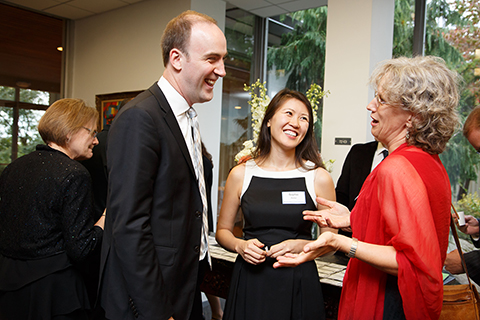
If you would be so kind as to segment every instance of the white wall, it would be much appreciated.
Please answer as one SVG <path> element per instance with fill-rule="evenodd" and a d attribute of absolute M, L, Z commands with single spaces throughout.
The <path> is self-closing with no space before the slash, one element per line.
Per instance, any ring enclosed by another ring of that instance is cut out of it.
<path fill-rule="evenodd" d="M 330 91 L 329 96 L 324 100 L 322 138 L 322 155 L 324 160 L 335 159 L 333 167 L 332 177 L 335 183 L 340 175 L 345 157 L 353 144 L 372 141 L 373 137 L 370 132 L 370 117 L 366 107 L 373 96 L 372 90 L 368 88 L 367 83 L 371 72 L 379 61 L 391 58 L 393 35 L 394 0 L 330 0 L 328 6 L 325 76 L 324 89 Z M 344 138 L 351 138 L 351 145 L 334 145 L 335 137 Z"/>
<path fill-rule="evenodd" d="M 170 0 L 154 0 L 152 1 L 144 1 L 102 14 L 75 21 L 74 26 L 73 55 L 73 63 L 70 67 L 71 88 L 67 88 L 67 95 L 72 97 L 81 98 L 94 105 L 95 101 L 95 95 L 127 91 L 143 90 L 147 88 L 159 79 L 164 69 L 163 67 L 160 43 L 162 33 L 168 21 L 183 11 L 189 9 L 189 0 L 175 0 L 175 6 L 170 5 Z"/>
<path fill-rule="evenodd" d="M 84 99 L 91 105 L 95 105 L 95 95 L 147 89 L 160 78 L 164 70 L 160 43 L 163 30 L 169 20 L 186 10 L 190 9 L 207 14 L 217 20 L 220 28 L 224 31 L 225 17 L 225 2 L 218 0 L 153 0 L 141 2 L 98 15 L 74 21 L 68 42 L 68 47 L 65 87 L 65 96 Z M 218 181 L 222 85 L 222 81 L 218 81 L 215 87 L 213 100 L 207 104 L 197 106 L 202 138 L 208 150 L 212 155 L 214 160 L 214 171 L 212 191 L 213 216 L 216 217 Z"/>

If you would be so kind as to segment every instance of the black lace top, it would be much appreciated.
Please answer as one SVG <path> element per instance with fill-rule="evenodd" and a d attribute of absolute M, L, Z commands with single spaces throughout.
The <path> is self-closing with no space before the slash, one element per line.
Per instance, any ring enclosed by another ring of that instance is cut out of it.
<path fill-rule="evenodd" d="M 26 260 L 44 258 L 65 252 L 72 261 L 79 261 L 83 259 L 100 243 L 103 232 L 101 228 L 95 226 L 92 217 L 92 205 L 91 182 L 88 171 L 80 164 L 61 152 L 44 145 L 38 145 L 35 151 L 14 161 L 3 172 L 0 177 L 0 253 L 9 258 Z"/>

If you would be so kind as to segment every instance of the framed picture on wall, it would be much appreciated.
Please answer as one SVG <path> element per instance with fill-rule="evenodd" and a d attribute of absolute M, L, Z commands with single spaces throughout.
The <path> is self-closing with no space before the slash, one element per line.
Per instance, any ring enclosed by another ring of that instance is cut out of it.
<path fill-rule="evenodd" d="M 107 94 L 96 95 L 96 107 L 99 113 L 100 117 L 97 131 L 101 131 L 105 125 L 110 125 L 118 111 L 119 107 L 123 104 L 125 104 L 136 96 L 144 90 L 139 91 L 122 92 Z"/>

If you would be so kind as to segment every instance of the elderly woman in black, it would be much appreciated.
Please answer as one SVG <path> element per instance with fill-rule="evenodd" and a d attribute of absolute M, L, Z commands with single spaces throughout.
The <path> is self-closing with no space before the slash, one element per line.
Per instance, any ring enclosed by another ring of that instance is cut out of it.
<path fill-rule="evenodd" d="M 103 215 L 96 223 L 92 219 L 92 200 L 90 176 L 87 170 L 76 161 L 92 157 L 92 148 L 97 144 L 96 131 L 98 112 L 79 99 L 62 99 L 51 105 L 40 120 L 38 130 L 46 145 L 38 145 L 35 151 L 12 162 L 3 172 L 0 177 L 0 319 L 88 319 L 87 312 L 89 304 L 85 286 L 82 279 L 72 265 L 86 258 L 102 239 L 104 219 Z"/>

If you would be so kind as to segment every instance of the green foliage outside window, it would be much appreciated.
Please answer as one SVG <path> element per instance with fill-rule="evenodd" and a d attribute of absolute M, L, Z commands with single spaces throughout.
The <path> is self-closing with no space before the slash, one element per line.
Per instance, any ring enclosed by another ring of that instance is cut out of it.
<path fill-rule="evenodd" d="M 13 113 L 13 108 L 15 97 L 15 88 L 0 86 L 0 100 L 4 101 L 4 107 L 0 107 L 0 172 L 11 162 L 12 156 L 12 147 Z M 18 135 L 18 149 L 17 158 L 33 151 L 36 145 L 43 142 L 37 130 L 37 123 L 44 111 L 38 110 L 19 108 Z M 49 104 L 45 102 L 47 94 L 43 92 L 31 90 L 20 90 L 20 101 L 35 104 Z"/>
<path fill-rule="evenodd" d="M 326 37 L 327 7 L 322 7 L 295 12 L 288 15 L 296 22 L 292 32 L 283 34 L 280 46 L 276 47 L 269 47 L 267 55 L 267 66 L 270 71 L 274 65 L 277 69 L 284 69 L 290 73 L 286 85 L 289 89 L 306 92 L 314 82 L 323 88 L 324 76 Z M 285 18 L 284 14 L 281 19 Z"/>
<path fill-rule="evenodd" d="M 476 48 L 480 48 L 479 15 L 480 0 L 459 0 L 455 1 L 439 0 L 432 0 L 427 5 L 425 44 L 425 55 L 432 55 L 442 57 L 449 67 L 457 71 L 464 78 L 461 87 L 461 98 L 458 110 L 462 121 L 455 136 L 449 141 L 446 151 L 440 155 L 442 161 L 447 170 L 453 191 L 458 191 L 454 198 L 461 199 L 468 191 L 468 187 L 471 181 L 477 181 L 477 174 L 480 167 L 480 158 L 461 133 L 461 128 L 470 111 L 480 104 L 480 83 L 478 77 L 474 77 L 474 69 L 477 62 L 471 58 Z M 393 56 L 412 56 L 415 0 L 396 0 L 394 31 Z"/>
<path fill-rule="evenodd" d="M 455 206 L 457 211 L 463 211 L 465 215 L 469 215 L 473 216 L 477 218 L 480 218 L 480 198 L 477 193 L 476 191 L 475 193 L 471 194 L 467 194 L 462 197 L 462 199 L 457 202 L 456 206 Z"/>
<path fill-rule="evenodd" d="M 291 89 L 306 93 L 312 84 L 316 84 L 323 88 L 324 86 L 324 76 L 326 41 L 327 6 L 299 11 L 287 14 L 295 22 L 293 31 L 282 35 L 280 46 L 269 47 L 267 53 L 267 69 L 272 70 L 274 66 L 278 70 L 285 70 L 285 73 L 289 75 L 285 86 Z M 315 136 L 320 140 L 322 129 L 323 101 L 320 101 L 317 113 L 318 120 L 314 130 Z M 280 18 L 281 22 L 287 15 L 283 15 Z"/>

